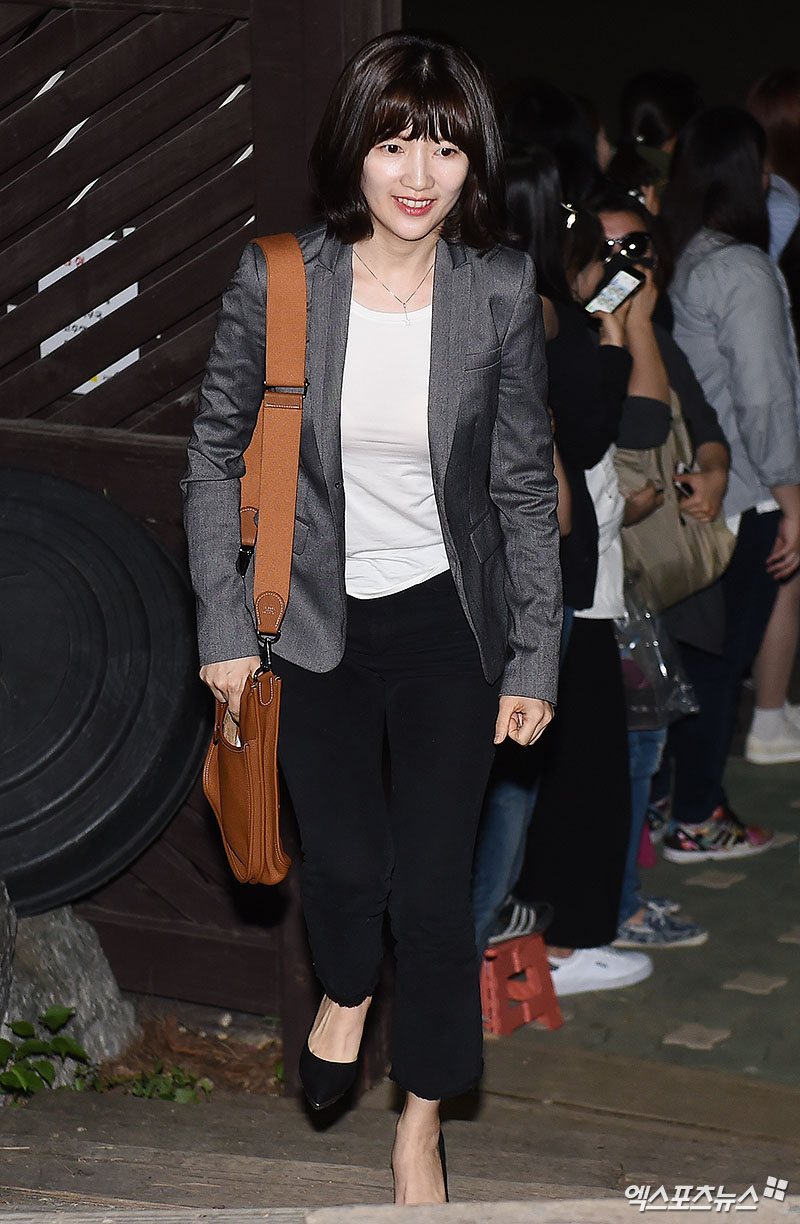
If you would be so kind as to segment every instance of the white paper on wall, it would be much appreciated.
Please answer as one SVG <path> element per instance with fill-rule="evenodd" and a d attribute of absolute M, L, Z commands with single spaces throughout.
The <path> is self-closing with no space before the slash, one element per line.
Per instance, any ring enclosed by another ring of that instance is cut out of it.
<path fill-rule="evenodd" d="M 107 301 L 100 303 L 84 315 L 40 343 L 40 358 L 45 356 L 137 296 L 138 292 L 138 281 L 122 290 Z M 119 240 L 109 237 L 100 240 L 38 281 L 39 292 L 52 285 L 73 270 L 114 245 Z M 74 390 L 79 394 L 86 394 L 140 358 L 138 347 L 102 370 Z M 133 232 L 133 226 L 123 230 L 125 236 Z"/>

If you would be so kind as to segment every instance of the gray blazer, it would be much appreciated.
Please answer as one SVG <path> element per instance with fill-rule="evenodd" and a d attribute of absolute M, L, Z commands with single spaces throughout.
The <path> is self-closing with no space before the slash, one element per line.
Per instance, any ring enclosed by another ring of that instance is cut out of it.
<path fill-rule="evenodd" d="M 475 635 L 487 681 L 502 677 L 501 693 L 556 700 L 561 611 L 556 496 L 550 430 L 543 403 L 545 376 L 541 311 L 530 258 L 501 246 L 482 258 L 472 249 L 440 241 L 436 253 L 429 394 L 429 438 L 434 490 L 448 559 L 464 611 Z M 239 547 L 239 478 L 263 392 L 266 265 L 260 250 L 249 243 L 223 299 L 188 453 L 188 469 L 183 482 L 191 571 L 197 599 L 200 658 L 206 663 L 258 654 L 251 593 L 234 569 Z M 290 598 L 275 654 L 319 673 L 336 667 L 343 655 L 346 631 L 344 508 L 339 412 L 352 286 L 351 249 L 320 227 L 298 234 L 306 266 L 309 305 L 306 396 L 303 421 Z"/>

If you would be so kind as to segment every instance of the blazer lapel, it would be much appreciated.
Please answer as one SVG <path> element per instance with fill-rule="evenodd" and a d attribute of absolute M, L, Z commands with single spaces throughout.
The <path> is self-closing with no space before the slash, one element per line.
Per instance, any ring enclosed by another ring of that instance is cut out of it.
<path fill-rule="evenodd" d="M 342 475 L 340 431 L 340 406 L 352 289 L 352 266 L 349 246 L 345 246 L 336 238 L 328 236 L 324 241 L 314 269 L 310 298 L 308 332 L 309 338 L 308 369 L 310 413 L 332 506 L 343 503 L 341 488 Z"/>
<path fill-rule="evenodd" d="M 428 430 L 432 472 L 435 488 L 442 489 L 457 422 L 466 348 L 472 278 L 472 270 L 461 246 L 440 240 L 437 249 L 434 281 L 428 411 Z"/>

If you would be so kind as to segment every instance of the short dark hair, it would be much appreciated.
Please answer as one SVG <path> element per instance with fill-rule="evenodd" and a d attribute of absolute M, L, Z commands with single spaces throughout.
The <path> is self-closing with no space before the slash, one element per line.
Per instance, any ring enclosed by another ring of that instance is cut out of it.
<path fill-rule="evenodd" d="M 601 176 L 597 160 L 596 137 L 585 111 L 577 100 L 549 82 L 538 78 L 529 78 L 515 82 L 504 90 L 505 103 L 503 111 L 502 128 L 508 156 L 520 156 L 533 146 L 541 146 L 550 151 L 556 161 L 565 201 L 577 205 L 597 189 Z"/>
<path fill-rule="evenodd" d="M 795 189 L 800 191 L 800 71 L 794 68 L 787 67 L 774 71 L 759 79 L 752 87 L 747 98 L 747 109 L 762 125 L 766 133 L 770 169 L 790 182 Z"/>
<path fill-rule="evenodd" d="M 769 236 L 769 223 L 762 175 L 766 141 L 763 129 L 751 115 L 737 107 L 720 106 L 708 109 L 691 119 L 679 136 L 672 159 L 670 181 L 665 192 L 661 214 L 669 232 L 675 257 L 679 256 L 693 236 L 704 226 L 726 233 L 739 242 L 752 244 L 767 251 Z"/>
<path fill-rule="evenodd" d="M 620 99 L 619 144 L 640 142 L 657 149 L 677 136 L 685 124 L 703 107 L 697 83 L 687 74 L 667 69 L 653 69 L 636 75 L 628 80 L 623 87 Z"/>
<path fill-rule="evenodd" d="M 523 155 L 508 159 L 506 166 L 506 194 L 508 221 L 511 232 L 511 243 L 530 254 L 536 267 L 538 291 L 546 297 L 571 304 L 573 300 L 567 282 L 564 261 L 565 238 L 568 214 L 562 203 L 561 183 L 555 158 L 548 150 L 534 145 Z"/>
<path fill-rule="evenodd" d="M 336 83 L 312 149 L 311 166 L 316 182 L 319 201 L 330 230 L 345 242 L 354 243 L 372 234 L 370 212 L 360 187 L 364 160 L 371 149 L 380 142 L 408 131 L 411 139 L 446 140 L 457 146 L 469 159 L 468 174 L 458 200 L 445 221 L 441 236 L 486 251 L 505 238 L 501 140 L 491 91 L 482 70 L 462 48 L 439 37 L 395 32 L 372 39 L 350 61 Z"/>

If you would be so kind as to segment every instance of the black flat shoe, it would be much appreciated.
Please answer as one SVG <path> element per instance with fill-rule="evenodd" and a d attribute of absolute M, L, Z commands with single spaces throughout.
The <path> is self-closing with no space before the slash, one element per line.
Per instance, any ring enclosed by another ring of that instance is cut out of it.
<path fill-rule="evenodd" d="M 342 1097 L 352 1086 L 357 1078 L 358 1060 L 351 1063 L 344 1063 L 327 1061 L 314 1055 L 306 1042 L 299 1059 L 299 1076 L 307 1099 L 315 1110 L 321 1110 L 329 1107 Z"/>
<path fill-rule="evenodd" d="M 449 1196 L 447 1170 L 445 1142 L 443 1134 L 440 1129 L 438 1144 L 438 1149 L 441 1165 L 444 1185 L 445 1197 L 446 1202 L 450 1201 Z"/>

